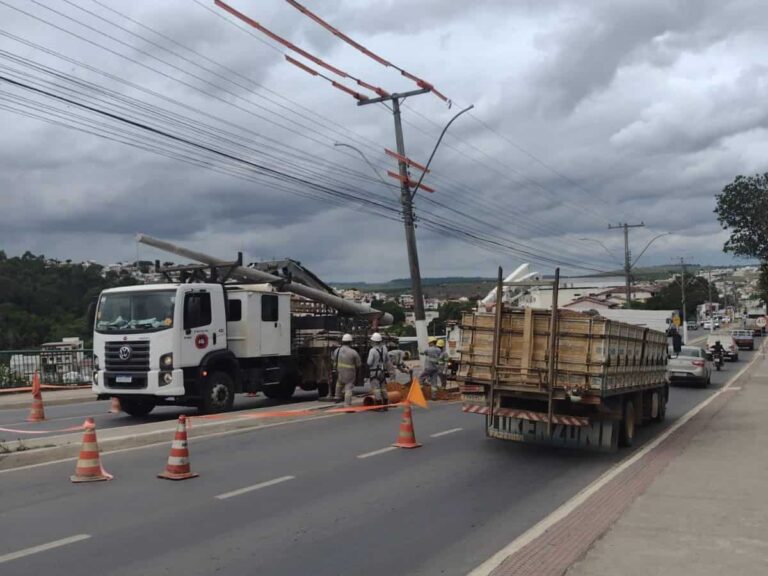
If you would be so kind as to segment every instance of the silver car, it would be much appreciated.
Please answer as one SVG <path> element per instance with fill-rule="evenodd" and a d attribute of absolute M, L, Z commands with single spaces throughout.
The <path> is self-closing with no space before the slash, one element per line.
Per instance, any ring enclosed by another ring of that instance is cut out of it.
<path fill-rule="evenodd" d="M 675 354 L 673 349 L 669 347 L 669 358 L 667 368 L 667 379 L 670 383 L 681 382 L 688 382 L 695 383 L 702 387 L 710 385 L 712 366 L 711 361 L 707 359 L 707 351 L 699 347 L 691 346 L 683 346 L 679 354 Z"/>

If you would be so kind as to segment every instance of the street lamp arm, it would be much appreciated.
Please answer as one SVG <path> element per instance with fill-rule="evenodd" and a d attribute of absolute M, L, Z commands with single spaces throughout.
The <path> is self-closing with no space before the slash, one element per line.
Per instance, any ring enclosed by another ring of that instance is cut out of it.
<path fill-rule="evenodd" d="M 359 154 L 368 165 L 381 182 L 388 186 L 392 185 L 384 179 L 376 168 L 364 153 L 356 147 L 346 143 L 339 142 L 335 142 L 334 145 L 336 147 L 344 147 L 349 148 L 353 150 Z"/>
<path fill-rule="evenodd" d="M 613 260 L 620 264 L 622 264 L 620 260 L 606 247 L 604 243 L 596 239 L 590 238 L 580 238 L 581 241 L 589 241 L 594 242 L 600 245 Z"/>
<path fill-rule="evenodd" d="M 447 130 L 456 119 L 463 114 L 474 108 L 474 105 L 470 105 L 456 114 L 446 125 L 443 129 L 426 164 L 425 168 L 420 177 L 411 195 L 411 199 L 413 199 L 421 184 L 440 144 Z"/>
<path fill-rule="evenodd" d="M 671 232 L 666 232 L 656 236 L 649 241 L 640 253 L 634 260 L 629 268 L 633 268 L 654 241 L 660 238 L 671 234 Z"/>

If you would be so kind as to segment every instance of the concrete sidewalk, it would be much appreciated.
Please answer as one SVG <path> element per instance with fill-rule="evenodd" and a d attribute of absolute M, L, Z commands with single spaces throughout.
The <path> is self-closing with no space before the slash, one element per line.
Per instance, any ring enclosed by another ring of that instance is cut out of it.
<path fill-rule="evenodd" d="M 683 450 L 659 475 L 642 496 L 638 497 L 604 536 L 594 544 L 584 557 L 567 571 L 567 576 L 697 575 L 768 575 L 768 459 L 765 454 L 768 441 L 768 361 L 763 355 L 750 371 L 736 382 L 732 398 L 714 414 Z M 728 363 L 728 369 L 737 370 L 736 365 Z"/>
<path fill-rule="evenodd" d="M 61 387 L 61 389 L 43 389 L 42 392 L 45 405 L 63 405 L 94 401 L 96 400 L 96 396 L 90 387 L 72 389 L 65 387 Z M 23 391 L 16 393 L 4 393 L 0 394 L 0 410 L 25 408 L 31 406 L 31 391 Z"/>

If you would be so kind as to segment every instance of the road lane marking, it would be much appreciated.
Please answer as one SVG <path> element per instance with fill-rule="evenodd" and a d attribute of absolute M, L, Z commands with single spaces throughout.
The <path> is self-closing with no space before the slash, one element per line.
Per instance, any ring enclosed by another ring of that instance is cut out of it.
<path fill-rule="evenodd" d="M 91 538 L 91 536 L 87 534 L 80 534 L 76 535 L 28 548 L 15 552 L 10 553 L 0 556 L 0 564 L 42 552 Z"/>
<path fill-rule="evenodd" d="M 392 451 L 399 449 L 393 446 L 391 446 L 384 448 L 355 456 L 359 459 L 365 459 L 374 456 Z"/>
<path fill-rule="evenodd" d="M 734 391 L 732 384 L 738 380 L 755 362 L 758 358 L 762 358 L 764 349 L 761 345 L 760 354 L 755 354 L 749 363 L 727 381 L 725 385 L 679 418 L 667 429 L 645 447 L 624 459 L 562 505 L 469 573 L 468 576 L 488 576 L 509 556 L 517 552 L 565 518 L 617 476 L 658 446 L 723 393 Z"/>
<path fill-rule="evenodd" d="M 285 476 L 277 478 L 229 492 L 215 496 L 216 499 L 222 500 L 237 496 L 254 491 L 271 486 L 295 479 L 295 476 Z"/>
<path fill-rule="evenodd" d="M 455 428 L 436 433 L 430 435 L 431 438 L 436 438 L 450 434 L 458 432 L 463 430 L 463 428 L 459 427 Z"/>

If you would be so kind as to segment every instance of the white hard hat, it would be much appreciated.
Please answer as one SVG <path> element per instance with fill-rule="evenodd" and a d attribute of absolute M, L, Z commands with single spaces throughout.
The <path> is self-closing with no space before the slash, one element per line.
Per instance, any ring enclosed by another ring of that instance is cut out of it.
<path fill-rule="evenodd" d="M 344 343 L 348 343 L 353 341 L 353 338 L 351 334 L 347 333 L 345 333 L 342 337 L 341 342 Z"/>
<path fill-rule="evenodd" d="M 382 337 L 380 333 L 376 332 L 374 333 L 373 333 L 370 339 L 373 342 L 380 342 L 382 341 Z"/>

